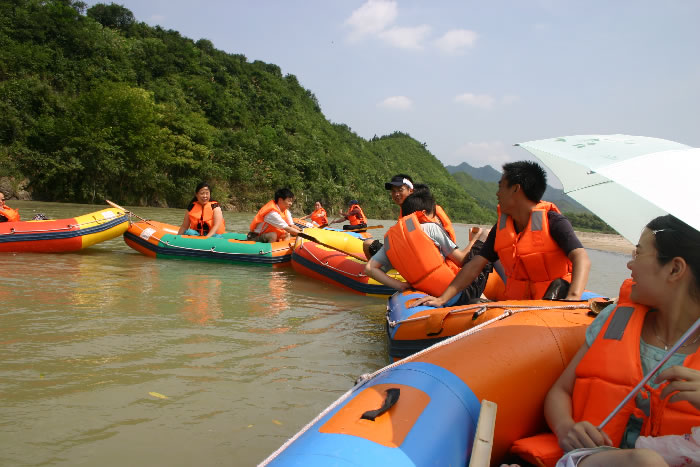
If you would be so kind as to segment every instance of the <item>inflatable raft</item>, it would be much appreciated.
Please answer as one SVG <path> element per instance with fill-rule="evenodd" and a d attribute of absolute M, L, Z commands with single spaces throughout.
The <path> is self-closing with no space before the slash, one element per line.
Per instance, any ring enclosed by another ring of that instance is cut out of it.
<path fill-rule="evenodd" d="M 482 324 L 501 314 L 508 309 L 521 309 L 536 307 L 541 310 L 551 309 L 556 311 L 567 305 L 583 303 L 600 310 L 608 302 L 599 295 L 591 292 L 584 292 L 581 301 L 565 301 L 543 300 L 486 302 L 477 304 L 437 308 L 424 306 L 409 308 L 412 302 L 426 294 L 413 290 L 394 294 L 388 301 L 386 319 L 389 344 L 389 356 L 394 360 L 399 360 L 464 331 Z"/>
<path fill-rule="evenodd" d="M 0 252 L 67 252 L 80 250 L 100 242 L 114 238 L 124 233 L 128 227 L 128 216 L 123 210 L 108 208 L 73 218 L 65 219 L 8 222 L 0 223 Z"/>
<path fill-rule="evenodd" d="M 520 309 L 508 308 L 489 324 L 471 330 L 380 370 L 364 378 L 265 461 L 261 465 L 387 465 L 398 466 L 465 465 L 469 462 L 481 401 L 486 399 L 498 405 L 493 444 L 492 463 L 502 460 L 515 440 L 542 432 L 546 427 L 543 415 L 543 401 L 548 390 L 585 340 L 585 328 L 592 320 L 586 303 L 574 303 L 558 309 L 539 310 L 537 306 Z"/>
<path fill-rule="evenodd" d="M 394 293 L 395 289 L 388 287 L 365 275 L 364 270 L 366 262 L 362 246 L 363 234 L 316 228 L 306 228 L 303 232 L 319 241 L 317 242 L 302 238 L 298 238 L 292 253 L 292 265 L 296 272 L 359 294 L 372 296 L 387 297 Z M 393 270 L 388 273 L 399 280 L 403 280 L 397 271 Z M 336 249 L 323 245 L 328 245 Z"/>
<path fill-rule="evenodd" d="M 291 258 L 291 246 L 294 240 L 287 240 L 279 242 L 267 243 L 254 242 L 246 240 L 246 234 L 238 233 L 229 233 L 223 234 L 223 238 L 207 238 L 196 236 L 177 235 L 179 227 L 151 220 L 132 223 L 124 234 L 124 239 L 127 245 L 145 255 L 156 258 L 175 258 L 258 264 L 277 265 L 289 262 Z"/>

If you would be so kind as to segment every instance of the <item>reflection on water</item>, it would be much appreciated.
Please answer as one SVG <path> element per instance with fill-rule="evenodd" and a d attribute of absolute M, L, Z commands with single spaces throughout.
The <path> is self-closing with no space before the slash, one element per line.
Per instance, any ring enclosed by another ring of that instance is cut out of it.
<path fill-rule="evenodd" d="M 388 364 L 384 326 L 385 300 L 355 295 L 296 274 L 290 267 L 273 268 L 253 265 L 233 265 L 182 260 L 154 260 L 133 251 L 118 238 L 74 254 L 3 254 L 4 265 L 0 292 L 0 399 L 0 465 L 181 465 L 220 464 L 255 465 L 350 387 L 357 376 Z M 626 272 L 626 256 L 590 251 L 594 265 L 589 289 L 614 295 Z M 57 219 L 95 211 L 103 206 L 16 202 L 25 218 L 39 211 Z M 139 215 L 179 225 L 182 219 L 182 210 L 134 208 Z M 224 213 L 229 230 L 245 231 L 251 215 Z M 457 225 L 459 245 L 466 243 L 467 226 Z"/>

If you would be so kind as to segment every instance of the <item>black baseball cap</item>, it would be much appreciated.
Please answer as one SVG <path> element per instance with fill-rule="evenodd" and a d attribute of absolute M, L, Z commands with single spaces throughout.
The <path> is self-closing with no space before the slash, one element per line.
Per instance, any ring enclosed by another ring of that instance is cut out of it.
<path fill-rule="evenodd" d="M 408 175 L 402 174 L 398 174 L 392 177 L 391 181 L 385 183 L 385 189 L 390 191 L 393 185 L 399 187 L 403 185 L 407 186 L 411 189 L 413 189 L 413 184 L 412 179 Z"/>

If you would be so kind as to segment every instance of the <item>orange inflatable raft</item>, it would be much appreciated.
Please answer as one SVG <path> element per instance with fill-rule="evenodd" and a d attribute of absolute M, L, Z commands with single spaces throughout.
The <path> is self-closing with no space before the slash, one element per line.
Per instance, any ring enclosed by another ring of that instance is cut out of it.
<path fill-rule="evenodd" d="M 469 462 L 481 401 L 486 399 L 498 405 L 491 460 L 499 462 L 515 440 L 544 431 L 543 402 L 545 395 L 584 341 L 586 326 L 593 320 L 586 302 L 567 304 L 567 308 L 551 308 L 551 301 L 545 310 L 530 302 L 504 302 L 498 318 L 382 369 L 364 378 L 299 433 L 264 461 L 262 465 L 387 465 L 398 466 L 465 465 Z M 530 307 L 515 309 L 516 304 Z"/>
<path fill-rule="evenodd" d="M 365 275 L 364 270 L 366 262 L 362 246 L 364 234 L 353 233 L 344 231 L 314 228 L 305 228 L 304 233 L 316 239 L 319 243 L 302 238 L 298 238 L 294 247 L 292 255 L 292 265 L 295 271 L 321 281 L 335 285 L 347 290 L 364 295 L 386 297 L 394 293 L 395 289 L 388 287 Z M 403 280 L 397 271 L 393 270 L 388 273 L 399 280 Z M 331 246 L 335 249 L 322 245 L 324 244 Z"/>

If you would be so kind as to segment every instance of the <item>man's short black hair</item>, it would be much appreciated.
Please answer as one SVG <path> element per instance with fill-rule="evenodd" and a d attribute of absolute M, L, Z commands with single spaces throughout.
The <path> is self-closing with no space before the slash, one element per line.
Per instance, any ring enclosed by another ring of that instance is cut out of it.
<path fill-rule="evenodd" d="M 432 194 L 428 185 L 423 183 L 417 183 L 415 184 L 414 185 L 414 189 L 413 194 L 426 192 L 430 194 Z"/>
<path fill-rule="evenodd" d="M 275 204 L 280 199 L 294 198 L 295 197 L 293 193 L 290 189 L 285 187 L 286 188 L 281 188 L 276 191 L 274 195 Z"/>
<path fill-rule="evenodd" d="M 430 215 L 434 215 L 436 203 L 434 198 L 429 191 L 423 191 L 418 193 L 414 192 L 406 198 L 401 206 L 401 212 L 402 216 L 406 216 L 415 213 L 413 212 L 424 211 Z"/>
<path fill-rule="evenodd" d="M 516 161 L 518 162 L 507 163 L 503 165 L 503 176 L 510 187 L 516 184 L 520 185 L 526 197 L 531 201 L 536 203 L 540 202 L 547 187 L 547 175 L 544 169 L 538 163 L 531 161 Z"/>

